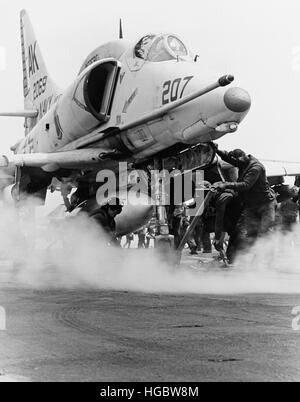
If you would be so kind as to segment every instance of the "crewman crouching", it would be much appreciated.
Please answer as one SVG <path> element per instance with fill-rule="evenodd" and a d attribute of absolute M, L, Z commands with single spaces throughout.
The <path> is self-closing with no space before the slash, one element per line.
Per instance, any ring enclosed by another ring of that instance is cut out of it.
<path fill-rule="evenodd" d="M 107 203 L 100 208 L 95 211 L 91 216 L 101 227 L 104 231 L 107 236 L 108 236 L 109 244 L 120 247 L 120 242 L 116 232 L 116 224 L 115 220 L 116 216 L 122 212 L 123 206 L 121 203 L 119 198 L 113 197 L 107 201 Z"/>

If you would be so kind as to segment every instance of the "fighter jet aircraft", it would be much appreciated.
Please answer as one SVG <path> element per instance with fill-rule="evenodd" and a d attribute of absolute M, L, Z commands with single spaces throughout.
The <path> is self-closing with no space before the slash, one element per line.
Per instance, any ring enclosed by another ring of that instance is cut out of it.
<path fill-rule="evenodd" d="M 150 165 L 163 166 L 164 159 L 170 164 L 174 158 L 186 161 L 180 166 L 192 169 L 211 162 L 213 158 L 212 151 L 201 145 L 236 131 L 250 109 L 251 101 L 249 94 L 243 89 L 230 86 L 235 77 L 228 75 L 211 78 L 204 71 L 205 61 L 197 58 L 177 35 L 172 33 L 150 34 L 144 35 L 134 43 L 119 39 L 98 47 L 86 58 L 77 76 L 65 91 L 60 90 L 49 75 L 42 54 L 27 13 L 23 10 L 20 15 L 23 75 L 24 111 L 1 113 L 2 116 L 25 117 L 25 136 L 12 148 L 13 154 L 0 157 L 0 166 L 15 170 L 15 183 L 12 193 L 14 200 L 18 201 L 25 195 L 32 195 L 44 201 L 49 186 L 53 178 L 76 181 L 79 188 L 86 188 L 86 198 L 95 198 L 98 172 L 105 169 L 118 172 L 120 161 L 144 169 Z M 148 206 L 126 206 L 119 218 L 122 233 L 131 232 L 144 224 L 152 214 L 152 208 Z"/>

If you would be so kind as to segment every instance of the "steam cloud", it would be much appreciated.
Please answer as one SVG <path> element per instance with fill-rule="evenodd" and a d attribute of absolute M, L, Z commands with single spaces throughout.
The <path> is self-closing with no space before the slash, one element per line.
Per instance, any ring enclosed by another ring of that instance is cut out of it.
<path fill-rule="evenodd" d="M 234 269 L 226 270 L 201 264 L 195 258 L 183 262 L 179 268 L 172 267 L 162 262 L 153 250 L 130 250 L 107 247 L 98 227 L 84 216 L 67 219 L 53 219 L 51 223 L 48 219 L 32 219 L 34 208 L 32 203 L 18 212 L 3 205 L 0 211 L 0 283 L 9 282 L 23 287 L 77 289 L 75 288 L 122 290 L 144 292 L 175 293 L 226 294 L 251 293 L 300 293 L 300 270 L 299 266 L 300 248 L 300 230 L 297 225 L 291 234 L 274 233 L 266 239 L 260 240 L 249 254 L 240 258 Z"/>

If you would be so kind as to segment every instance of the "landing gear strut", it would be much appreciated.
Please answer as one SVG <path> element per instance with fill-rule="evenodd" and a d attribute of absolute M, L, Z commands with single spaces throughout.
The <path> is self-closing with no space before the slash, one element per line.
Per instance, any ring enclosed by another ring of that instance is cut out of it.
<path fill-rule="evenodd" d="M 170 235 L 169 230 L 169 225 L 166 210 L 166 205 L 169 205 L 168 199 L 169 195 L 166 190 L 166 184 L 168 181 L 163 179 L 162 175 L 159 175 L 159 180 L 154 181 L 156 182 L 154 190 L 156 206 L 156 220 L 157 224 L 156 231 L 155 246 L 166 259 L 174 264 L 179 265 L 181 257 L 181 253 L 185 243 L 192 231 L 193 227 L 185 234 L 185 238 L 181 245 L 176 250 L 174 244 L 174 236 Z M 174 154 L 171 158 L 168 153 L 154 159 L 151 164 L 157 172 L 163 172 L 163 168 L 167 171 L 171 171 L 174 169 L 182 172 L 187 171 L 194 171 L 206 168 L 214 163 L 215 155 L 214 148 L 209 144 L 200 144 L 190 149 L 190 148 L 178 151 L 174 160 Z M 202 211 L 198 210 L 197 216 L 201 215 Z M 196 218 L 194 226 L 200 218 Z M 205 202 L 209 202 L 208 198 Z"/>
<path fill-rule="evenodd" d="M 166 209 L 168 195 L 166 191 L 166 181 L 162 173 L 164 168 L 162 159 L 154 159 L 154 170 L 158 173 L 157 180 L 155 180 L 155 188 L 154 190 L 156 206 L 155 205 L 156 213 L 156 221 L 157 223 L 155 241 L 155 247 L 157 250 L 159 255 L 163 261 L 169 264 L 173 264 L 176 263 L 176 255 L 174 245 L 174 236 L 170 235 Z"/>

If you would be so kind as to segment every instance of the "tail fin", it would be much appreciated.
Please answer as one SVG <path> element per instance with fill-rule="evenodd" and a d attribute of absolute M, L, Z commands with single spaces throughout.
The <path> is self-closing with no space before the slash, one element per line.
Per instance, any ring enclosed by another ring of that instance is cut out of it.
<path fill-rule="evenodd" d="M 35 124 L 45 113 L 60 93 L 58 88 L 49 75 L 37 41 L 29 18 L 25 10 L 22 10 L 20 14 L 21 45 L 22 49 L 23 77 L 24 103 L 25 109 L 34 110 L 38 111 L 38 117 L 31 122 L 29 129 L 31 129 Z"/>

